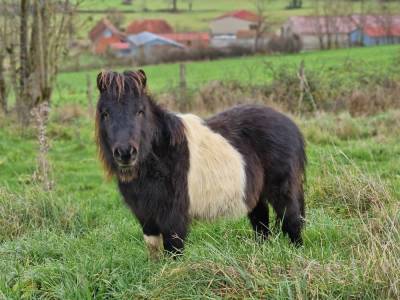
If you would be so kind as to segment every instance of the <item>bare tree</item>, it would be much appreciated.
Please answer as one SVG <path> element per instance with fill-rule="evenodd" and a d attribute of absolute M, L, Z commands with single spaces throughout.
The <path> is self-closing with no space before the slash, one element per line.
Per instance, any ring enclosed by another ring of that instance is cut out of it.
<path fill-rule="evenodd" d="M 360 35 L 358 41 L 355 43 L 362 45 L 364 40 L 364 30 L 366 22 L 366 1 L 364 0 L 359 0 L 359 17 L 356 21 L 356 26 L 357 24 L 358 29 L 360 29 Z"/>
<path fill-rule="evenodd" d="M 141 10 L 144 12 L 148 11 L 147 2 L 147 0 L 142 0 L 141 5 Z"/>
<path fill-rule="evenodd" d="M 176 12 L 178 11 L 177 4 L 177 0 L 166 0 L 166 1 L 170 7 L 172 12 Z"/>
<path fill-rule="evenodd" d="M 314 13 L 315 17 L 313 27 L 314 25 L 315 31 L 315 32 L 318 36 L 319 43 L 320 47 L 320 49 L 324 49 L 325 48 L 324 43 L 324 29 L 322 28 L 321 7 L 321 1 L 319 0 L 315 0 L 313 1 Z"/>
<path fill-rule="evenodd" d="M 5 55 L 4 52 L 5 52 L 4 49 L 1 49 L 0 52 L 0 109 L 3 113 L 7 113 L 8 112 L 7 103 L 7 94 L 6 83 L 4 73 L 5 73 L 4 62 Z"/>
<path fill-rule="evenodd" d="M 329 49 L 341 46 L 343 39 L 340 35 L 343 33 L 342 30 L 347 28 L 352 22 L 352 3 L 346 0 L 328 1 L 330 0 L 314 0 L 313 5 L 314 9 L 315 21 L 314 27 L 318 38 L 321 49 Z"/>
<path fill-rule="evenodd" d="M 37 0 L 22 0 L 16 1 L 2 0 L 4 14 L 0 15 L 4 22 L 11 19 L 14 24 L 19 23 L 18 27 L 13 26 L 14 33 L 8 36 L 10 41 L 0 37 L 6 44 L 7 59 L 10 73 L 9 77 L 16 97 L 16 104 L 17 114 L 22 124 L 26 124 L 29 120 L 29 113 L 32 108 L 43 102 L 51 103 L 51 95 L 61 61 L 69 47 L 71 29 L 75 8 L 81 1 L 74 1 L 73 5 L 67 0 L 51 0 L 47 1 Z"/>
<path fill-rule="evenodd" d="M 268 0 L 254 0 L 254 3 L 256 10 L 258 18 L 255 27 L 254 49 L 254 53 L 260 50 L 260 41 L 267 30 L 266 18 L 266 14 L 267 4 Z"/>
<path fill-rule="evenodd" d="M 125 14 L 119 10 L 115 8 L 111 8 L 107 10 L 107 13 L 106 18 L 114 25 L 118 28 L 121 29 L 123 24 L 125 20 Z"/>
<path fill-rule="evenodd" d="M 8 43 L 10 36 L 10 21 L 8 18 L 4 18 L 1 20 L 0 33 L 0 109 L 3 113 L 7 113 L 8 111 L 7 98 L 9 89 L 7 88 L 5 63 L 6 59 Z M 5 12 L 6 8 L 2 7 L 3 15 Z M 3 6 L 3 2 L 0 2 L 0 5 Z"/>
<path fill-rule="evenodd" d="M 392 29 L 393 25 L 393 16 L 391 12 L 390 8 L 386 1 L 380 0 L 378 2 L 378 7 L 379 15 L 375 15 L 375 21 L 378 25 L 378 26 L 382 27 L 384 32 L 385 38 L 384 42 L 386 43 L 393 44 L 394 42 Z"/>
<path fill-rule="evenodd" d="M 192 11 L 193 10 L 193 6 L 194 0 L 186 0 L 186 1 L 188 5 L 188 11 Z"/>
<path fill-rule="evenodd" d="M 285 8 L 290 9 L 295 9 L 302 8 L 302 0 L 290 0 L 288 6 Z"/>
<path fill-rule="evenodd" d="M 29 0 L 20 0 L 20 25 L 19 29 L 20 55 L 19 60 L 20 58 L 19 94 L 16 101 L 18 115 L 21 122 L 25 123 L 29 118 L 29 109 L 27 108 L 29 100 L 29 83 L 28 83 L 30 75 L 29 68 L 30 64 L 28 60 L 28 26 L 29 4 Z"/>

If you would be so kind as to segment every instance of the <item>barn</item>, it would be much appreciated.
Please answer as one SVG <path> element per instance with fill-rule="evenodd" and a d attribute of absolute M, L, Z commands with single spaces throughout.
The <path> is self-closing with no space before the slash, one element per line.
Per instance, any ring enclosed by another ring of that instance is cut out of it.
<path fill-rule="evenodd" d="M 295 16 L 289 18 L 287 22 L 281 27 L 281 34 L 285 37 L 289 37 L 295 34 L 301 38 L 304 50 L 308 50 L 324 48 L 339 47 L 347 47 L 350 45 L 349 34 L 357 28 L 357 24 L 351 16 L 331 16 L 327 17 L 317 16 Z"/>
<path fill-rule="evenodd" d="M 162 19 L 147 19 L 143 20 L 137 20 L 130 23 L 126 29 L 126 33 L 129 34 L 138 34 L 144 32 L 148 32 L 156 34 L 166 34 L 173 33 L 173 29 L 171 25 L 166 21 Z"/>
<path fill-rule="evenodd" d="M 372 46 L 376 45 L 391 44 L 400 43 L 400 16 L 380 16 L 367 16 L 363 18 L 359 17 L 359 25 L 355 30 L 350 33 L 350 40 L 353 45 Z"/>
<path fill-rule="evenodd" d="M 256 14 L 252 12 L 245 10 L 239 10 L 237 11 L 233 11 L 218 17 L 210 22 L 209 25 L 211 32 L 213 36 L 222 36 L 226 35 L 235 36 L 238 31 L 242 31 L 255 30 L 262 19 Z"/>
<path fill-rule="evenodd" d="M 92 51 L 97 54 L 104 54 L 109 48 L 112 44 L 119 43 L 123 41 L 125 37 L 124 33 L 117 29 L 109 20 L 104 18 L 99 21 L 91 30 L 89 33 L 89 37 L 92 43 Z"/>
<path fill-rule="evenodd" d="M 286 37 L 296 34 L 302 39 L 304 50 L 339 47 L 347 47 L 355 45 L 359 45 L 368 46 L 385 44 L 400 43 L 400 16 L 392 15 L 359 15 L 356 14 L 347 16 L 300 16 L 290 17 L 286 23 L 281 27 L 281 34 Z"/>

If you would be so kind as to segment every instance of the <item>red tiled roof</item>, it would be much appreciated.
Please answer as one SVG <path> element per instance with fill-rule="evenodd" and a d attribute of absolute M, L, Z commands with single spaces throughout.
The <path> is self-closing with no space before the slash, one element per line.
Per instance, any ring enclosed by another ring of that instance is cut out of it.
<path fill-rule="evenodd" d="M 397 26 L 400 25 L 400 16 L 398 15 L 367 15 L 363 16 L 356 14 L 352 16 L 352 17 L 356 23 L 360 25 L 365 24 L 366 24 L 374 26 L 382 26 L 393 25 Z"/>
<path fill-rule="evenodd" d="M 323 17 L 315 16 L 293 16 L 295 17 L 290 17 L 288 22 L 290 23 L 294 33 L 301 34 L 318 34 L 330 32 L 345 33 L 349 33 L 356 29 L 358 25 L 354 21 L 352 17 L 342 16 Z"/>
<path fill-rule="evenodd" d="M 93 27 L 89 33 L 89 38 L 93 41 L 97 40 L 101 35 L 104 31 L 104 30 L 108 29 L 115 35 L 120 36 L 124 35 L 107 19 L 103 18 Z"/>
<path fill-rule="evenodd" d="M 369 36 L 373 37 L 394 36 L 400 36 L 400 16 L 394 15 L 390 16 L 374 15 L 368 15 L 363 17 L 359 15 L 354 15 L 353 18 L 357 21 L 358 27 L 363 28 L 363 32 Z"/>
<path fill-rule="evenodd" d="M 130 45 L 129 43 L 123 42 L 115 42 L 117 43 L 112 43 L 108 46 L 110 46 L 110 48 L 118 50 L 124 50 L 129 49 Z"/>
<path fill-rule="evenodd" d="M 300 34 L 318 34 L 332 32 L 342 33 L 347 34 L 359 28 L 364 28 L 364 32 L 370 36 L 387 36 L 388 34 L 396 36 L 400 30 L 400 16 L 367 15 L 363 16 L 357 14 L 349 16 L 332 16 L 328 17 L 308 16 L 298 16 L 290 17 L 288 21 L 294 33 Z"/>
<path fill-rule="evenodd" d="M 372 37 L 376 37 L 395 36 L 400 36 L 400 26 L 392 26 L 389 28 L 388 28 L 384 26 L 365 26 L 364 29 L 364 33 L 369 36 Z"/>
<path fill-rule="evenodd" d="M 252 22 L 259 22 L 257 21 L 261 20 L 261 16 L 258 15 L 250 11 L 244 10 L 236 10 L 238 11 L 233 11 L 220 16 L 215 19 L 220 19 L 228 17 L 232 17 L 235 18 Z"/>
<path fill-rule="evenodd" d="M 129 34 L 136 34 L 147 31 L 148 32 L 159 34 L 171 33 L 173 32 L 173 28 L 164 20 L 160 19 L 148 19 L 144 20 L 139 20 L 131 22 L 125 31 Z"/>
<path fill-rule="evenodd" d="M 206 42 L 209 41 L 209 34 L 206 32 L 187 32 L 183 33 L 174 33 L 160 34 L 162 37 L 173 40 L 177 42 L 188 41 L 202 41 Z"/>

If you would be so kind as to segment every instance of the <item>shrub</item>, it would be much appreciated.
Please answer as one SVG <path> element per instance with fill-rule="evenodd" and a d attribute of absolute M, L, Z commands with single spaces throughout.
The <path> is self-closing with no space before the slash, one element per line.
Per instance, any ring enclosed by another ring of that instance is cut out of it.
<path fill-rule="evenodd" d="M 270 40 L 267 45 L 267 49 L 269 52 L 276 53 L 299 53 L 303 48 L 303 44 L 301 38 L 296 33 L 288 37 L 278 36 L 273 36 Z"/>
<path fill-rule="evenodd" d="M 233 46 L 225 48 L 215 48 L 209 47 L 201 48 L 179 49 L 167 49 L 153 50 L 151 55 L 144 56 L 142 57 L 134 58 L 135 63 L 139 65 L 143 65 L 163 63 L 168 63 L 184 61 L 212 60 L 229 57 L 234 57 L 248 55 L 254 54 L 253 53 L 252 49 L 244 47 L 238 46 Z"/>

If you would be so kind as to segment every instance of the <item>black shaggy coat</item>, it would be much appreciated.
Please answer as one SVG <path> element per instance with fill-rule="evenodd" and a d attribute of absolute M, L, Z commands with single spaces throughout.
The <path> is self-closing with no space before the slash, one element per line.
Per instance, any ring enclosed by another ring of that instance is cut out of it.
<path fill-rule="evenodd" d="M 119 189 L 125 201 L 139 221 L 146 236 L 162 236 L 164 249 L 173 253 L 182 252 L 191 217 L 189 211 L 191 200 L 189 196 L 188 175 L 190 167 L 190 148 L 185 127 L 180 116 L 169 112 L 154 103 L 146 92 L 146 78 L 143 71 L 121 73 L 110 72 L 102 73 L 98 75 L 98 85 L 101 95 L 98 103 L 96 121 L 97 139 L 101 158 L 109 175 L 117 175 Z M 268 107 L 257 105 L 243 105 L 232 108 L 205 120 L 204 125 L 227 140 L 243 157 L 246 177 L 246 183 L 243 200 L 246 206 L 249 218 L 256 233 L 266 238 L 269 232 L 268 203 L 271 204 L 282 223 L 282 229 L 295 244 L 302 244 L 301 231 L 304 215 L 304 206 L 303 185 L 306 160 L 303 138 L 297 126 L 286 116 Z M 127 147 L 131 147 L 131 152 L 138 153 L 134 165 L 127 168 L 118 164 L 116 154 Z"/>
<path fill-rule="evenodd" d="M 183 242 L 187 233 L 189 221 L 188 210 L 189 204 L 186 174 L 189 167 L 189 152 L 187 142 L 183 130 L 183 125 L 177 117 L 154 106 L 153 108 L 157 113 L 157 123 L 162 133 L 157 139 L 153 141 L 152 154 L 145 161 L 140 162 L 138 178 L 131 182 L 118 182 L 119 189 L 125 200 L 139 221 L 143 229 L 144 234 L 150 236 L 163 235 L 164 249 L 173 253 L 178 249 L 183 249 Z M 170 142 L 177 138 L 179 142 Z M 174 238 L 175 235 L 180 238 Z"/>

